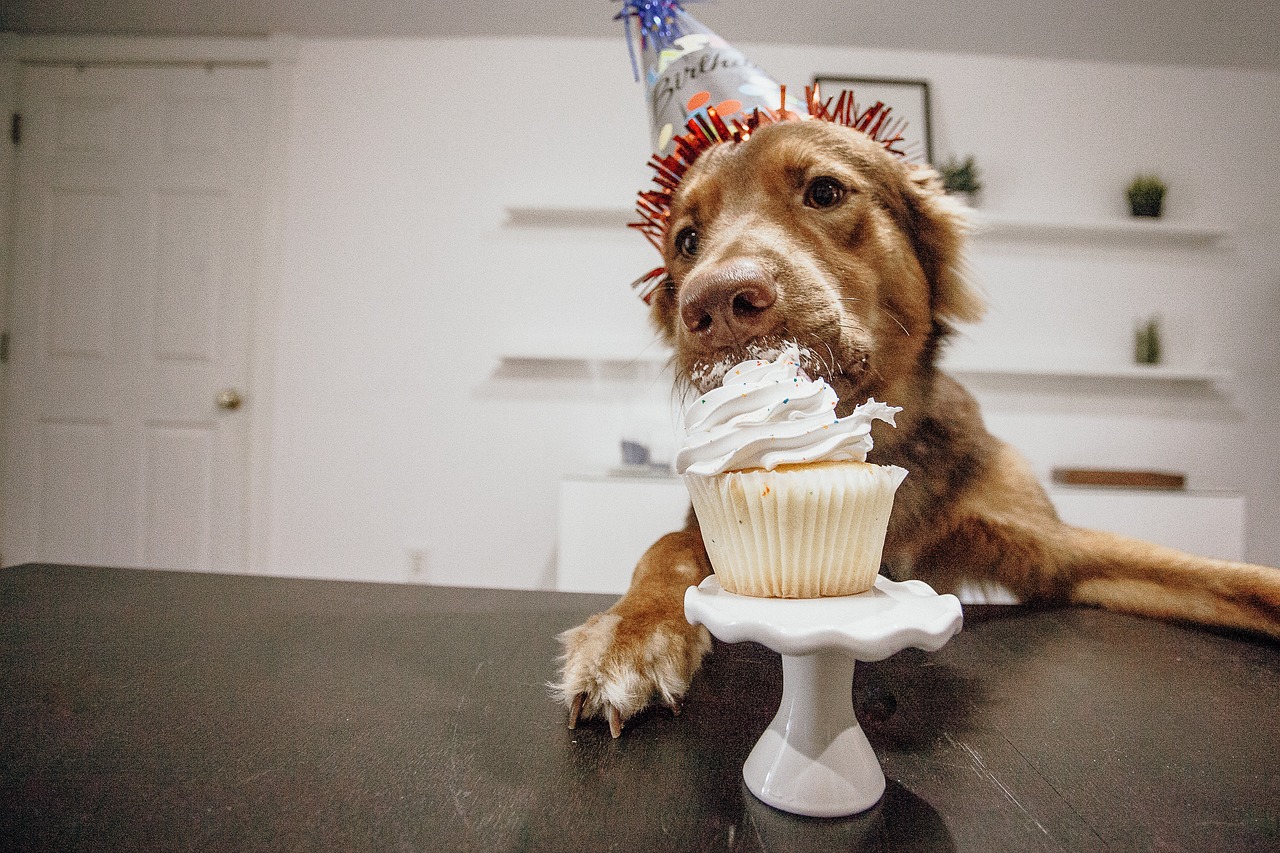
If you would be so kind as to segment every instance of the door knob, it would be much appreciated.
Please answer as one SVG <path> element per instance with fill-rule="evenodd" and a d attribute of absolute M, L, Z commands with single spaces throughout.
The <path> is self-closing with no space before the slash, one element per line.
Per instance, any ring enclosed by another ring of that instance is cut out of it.
<path fill-rule="evenodd" d="M 217 406 L 224 410 L 232 411 L 238 409 L 242 405 L 243 400 L 239 392 L 233 388 L 227 388 L 222 390 L 217 394 L 216 401 Z"/>

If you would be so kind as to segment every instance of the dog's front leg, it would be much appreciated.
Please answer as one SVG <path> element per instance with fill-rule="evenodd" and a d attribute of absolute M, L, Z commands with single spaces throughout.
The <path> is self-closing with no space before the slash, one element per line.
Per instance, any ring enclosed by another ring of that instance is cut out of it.
<path fill-rule="evenodd" d="M 687 529 L 663 536 L 644 554 L 636 568 L 628 591 L 613 607 L 559 636 L 565 648 L 560 681 L 554 688 L 569 709 L 569 727 L 574 729 L 578 720 L 599 716 L 608 720 L 613 737 L 618 737 L 625 722 L 656 699 L 677 713 L 692 678 L 712 644 L 704 626 L 692 626 L 684 619 L 684 591 L 712 573 L 699 529 L 693 523 Z"/>

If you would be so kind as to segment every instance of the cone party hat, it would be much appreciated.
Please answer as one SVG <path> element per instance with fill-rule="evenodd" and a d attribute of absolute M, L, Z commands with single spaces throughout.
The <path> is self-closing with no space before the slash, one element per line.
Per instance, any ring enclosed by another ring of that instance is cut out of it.
<path fill-rule="evenodd" d="M 616 17 L 626 24 L 634 71 L 646 86 L 653 150 L 660 155 L 671 152 L 675 137 L 683 132 L 688 122 L 698 116 L 706 117 L 709 109 L 725 120 L 739 114 L 750 115 L 755 109 L 778 110 L 783 102 L 782 86 L 725 41 L 685 11 L 680 0 L 623 0 L 623 9 Z M 801 101 L 787 102 L 789 109 L 802 110 Z"/>

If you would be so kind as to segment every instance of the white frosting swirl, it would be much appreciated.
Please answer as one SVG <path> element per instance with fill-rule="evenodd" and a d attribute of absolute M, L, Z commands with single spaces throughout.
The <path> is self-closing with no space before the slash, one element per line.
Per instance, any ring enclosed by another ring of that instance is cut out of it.
<path fill-rule="evenodd" d="M 894 415 L 902 409 L 870 399 L 844 418 L 836 418 L 837 394 L 823 379 L 810 380 L 800 367 L 798 348 L 789 345 L 774 361 L 749 360 L 727 371 L 721 387 L 712 390 L 695 401 L 685 415 L 686 438 L 676 456 L 676 472 L 710 476 L 730 471 L 760 468 L 771 470 L 780 465 L 827 461 L 864 461 L 873 444 L 870 433 L 872 421 L 878 419 L 894 425 Z"/>

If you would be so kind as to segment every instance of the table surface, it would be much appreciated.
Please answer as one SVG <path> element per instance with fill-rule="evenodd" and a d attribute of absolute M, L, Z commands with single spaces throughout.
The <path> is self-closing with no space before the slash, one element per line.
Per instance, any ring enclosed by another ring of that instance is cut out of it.
<path fill-rule="evenodd" d="M 856 668 L 853 692 L 858 715 L 888 775 L 887 795 L 872 811 L 852 818 L 825 820 L 788 815 L 757 802 L 742 783 L 741 764 L 778 707 L 781 685 L 780 658 L 758 644 L 716 644 L 678 719 L 665 710 L 647 712 L 614 741 L 601 723 L 566 730 L 564 710 L 548 698 L 560 633 L 611 602 L 611 597 L 563 593 L 460 589 L 55 566 L 25 566 L 0 573 L 0 848 L 28 850 L 262 850 L 689 851 L 693 850 L 1094 851 L 1276 851 L 1280 843 L 1280 644 L 1083 609 L 967 606 L 965 629 L 936 654 L 912 650 Z"/>

